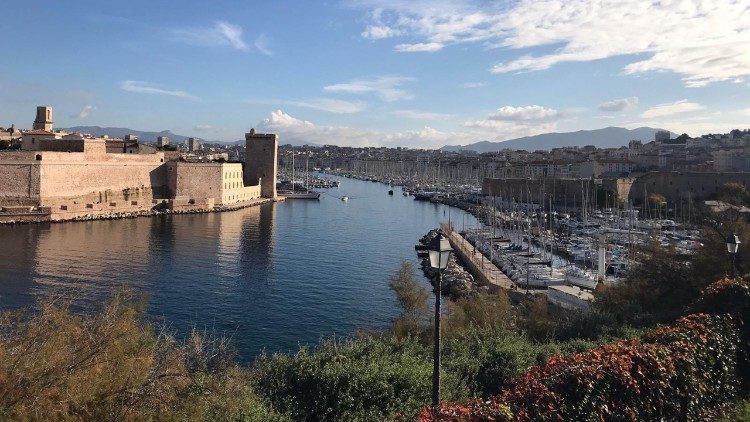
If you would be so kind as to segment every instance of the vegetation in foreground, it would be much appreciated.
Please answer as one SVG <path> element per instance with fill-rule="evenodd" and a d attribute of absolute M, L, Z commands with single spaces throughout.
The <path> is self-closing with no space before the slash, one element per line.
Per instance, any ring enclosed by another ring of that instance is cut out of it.
<path fill-rule="evenodd" d="M 75 420 L 86 421 L 208 420 L 259 421 L 276 421 L 284 419 L 272 411 L 251 389 L 249 370 L 235 364 L 230 346 L 221 340 L 209 340 L 195 332 L 185 343 L 179 343 L 165 332 L 156 330 L 142 319 L 142 303 L 128 294 L 117 294 L 99 314 L 85 317 L 75 315 L 65 308 L 51 303 L 44 304 L 37 314 L 7 313 L 2 316 L 0 339 L 0 419 L 23 421 Z"/>

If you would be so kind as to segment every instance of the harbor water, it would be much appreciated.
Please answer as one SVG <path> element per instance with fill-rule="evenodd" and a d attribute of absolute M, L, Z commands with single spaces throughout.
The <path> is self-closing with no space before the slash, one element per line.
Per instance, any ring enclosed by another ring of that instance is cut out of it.
<path fill-rule="evenodd" d="M 413 245 L 424 233 L 451 218 L 456 228 L 476 226 L 475 218 L 463 211 L 402 196 L 399 187 L 391 197 L 385 184 L 341 178 L 341 187 L 323 191 L 320 200 L 294 200 L 222 213 L 174 215 L 130 219 L 0 227 L 0 309 L 35 308 L 44 298 L 67 300 L 78 313 L 96 310 L 113 291 L 124 286 L 147 296 L 149 319 L 164 324 L 181 337 L 195 329 L 232 338 L 242 360 L 250 360 L 262 350 L 288 352 L 330 336 L 347 337 L 360 328 L 373 329 L 385 328 L 398 312 L 393 294 L 387 289 L 387 278 L 406 260 L 418 265 Z"/>

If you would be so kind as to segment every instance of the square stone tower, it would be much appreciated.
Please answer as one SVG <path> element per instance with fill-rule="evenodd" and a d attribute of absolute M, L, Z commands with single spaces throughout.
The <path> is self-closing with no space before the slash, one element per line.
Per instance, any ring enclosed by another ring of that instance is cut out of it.
<path fill-rule="evenodd" d="M 43 130 L 51 132 L 53 131 L 52 110 L 52 106 L 38 106 L 37 109 L 36 117 L 33 124 L 33 130 Z"/>
<path fill-rule="evenodd" d="M 245 134 L 246 146 L 246 155 L 243 173 L 245 186 L 261 184 L 261 196 L 265 198 L 276 198 L 278 139 L 276 134 L 257 134 L 253 128 L 250 132 Z"/>

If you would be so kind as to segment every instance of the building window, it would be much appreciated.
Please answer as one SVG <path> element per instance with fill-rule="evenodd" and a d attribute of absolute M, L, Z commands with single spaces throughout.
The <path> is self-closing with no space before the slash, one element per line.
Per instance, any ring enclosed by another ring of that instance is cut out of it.
<path fill-rule="evenodd" d="M 42 155 L 40 154 L 36 154 L 35 159 L 37 161 L 41 161 L 42 159 Z"/>

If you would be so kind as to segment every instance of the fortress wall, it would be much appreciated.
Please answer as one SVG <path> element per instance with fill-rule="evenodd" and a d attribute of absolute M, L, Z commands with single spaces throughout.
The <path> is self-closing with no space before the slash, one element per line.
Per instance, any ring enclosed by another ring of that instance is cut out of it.
<path fill-rule="evenodd" d="M 513 198 L 517 201 L 527 202 L 529 198 L 536 204 L 547 201 L 553 196 L 553 202 L 559 205 L 565 205 L 572 206 L 576 204 L 580 205 L 582 197 L 586 196 L 590 198 L 594 198 L 594 190 L 598 187 L 591 179 L 520 179 L 499 179 L 485 178 L 483 182 L 482 194 L 505 199 Z"/>
<path fill-rule="evenodd" d="M 197 202 L 211 198 L 215 201 L 215 205 L 227 205 L 256 199 L 261 196 L 261 185 L 243 186 L 243 167 L 241 163 L 199 163 L 171 162 L 166 165 L 169 190 L 173 197 L 184 197 Z"/>
<path fill-rule="evenodd" d="M 166 176 L 163 162 L 125 162 L 112 160 L 68 162 L 47 160 L 45 156 L 41 164 L 40 181 L 41 205 L 50 206 L 68 202 L 87 203 L 97 203 L 138 198 L 149 201 L 154 198 L 164 197 L 166 193 Z"/>
<path fill-rule="evenodd" d="M 636 179 L 631 189 L 631 196 L 635 203 L 643 203 L 644 197 L 654 193 L 664 195 L 668 203 L 676 202 L 682 200 L 704 200 L 716 197 L 722 185 L 729 182 L 738 182 L 750 189 L 750 172 L 650 172 Z"/>
<path fill-rule="evenodd" d="M 26 163 L 19 161 L 14 162 L 10 161 L 0 162 L 0 206 L 7 206 L 26 205 L 30 206 L 39 204 L 40 195 L 39 189 L 40 167 L 37 163 Z"/>
<path fill-rule="evenodd" d="M 169 191 L 173 197 L 186 197 L 196 201 L 214 198 L 219 202 L 222 197 L 222 164 L 218 163 L 201 163 L 169 162 L 167 165 L 167 176 Z"/>

